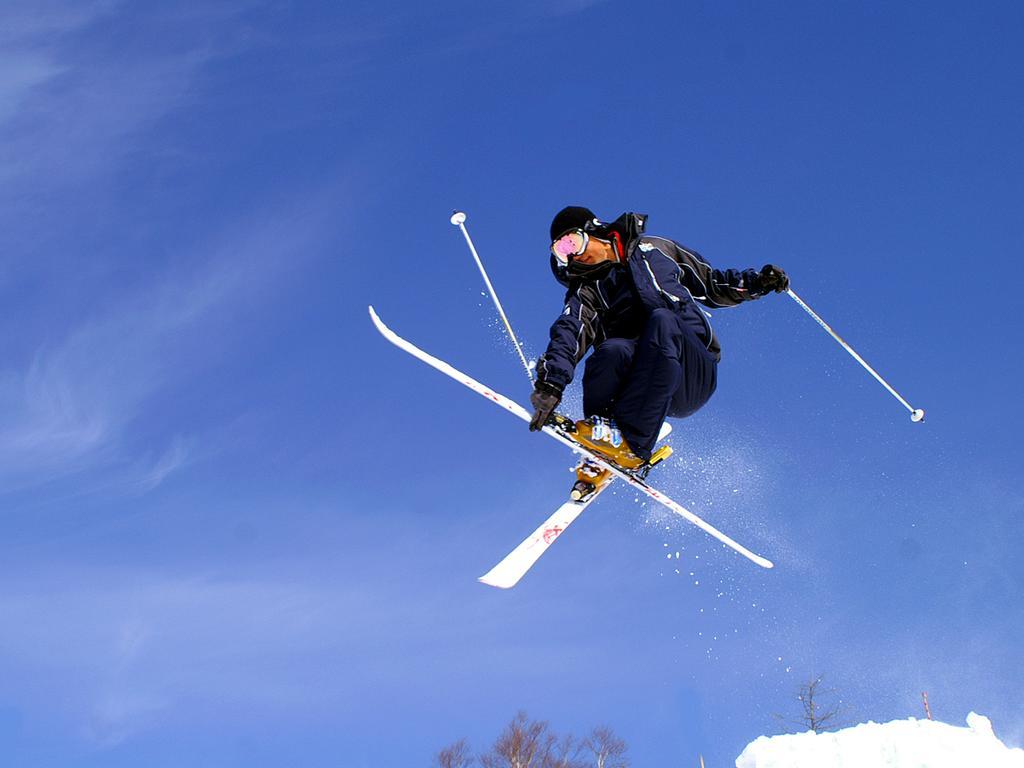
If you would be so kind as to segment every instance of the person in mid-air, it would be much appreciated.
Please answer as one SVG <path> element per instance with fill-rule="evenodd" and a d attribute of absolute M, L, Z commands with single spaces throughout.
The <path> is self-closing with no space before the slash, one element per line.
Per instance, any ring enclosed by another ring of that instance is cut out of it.
<path fill-rule="evenodd" d="M 714 270 L 699 254 L 671 240 L 644 234 L 646 215 L 625 213 L 611 223 L 603 223 L 587 208 L 570 206 L 557 213 L 551 224 L 551 268 L 559 282 L 567 287 L 564 309 L 551 327 L 548 347 L 536 364 L 537 377 L 531 403 L 535 410 L 529 429 L 538 431 L 552 416 L 577 366 L 592 347 L 582 380 L 584 420 L 577 423 L 576 440 L 628 470 L 639 467 L 650 458 L 665 416 L 685 417 L 699 410 L 715 392 L 720 348 L 709 323 L 709 316 L 697 303 L 716 310 L 787 289 L 790 281 L 783 270 L 769 263 L 760 270 Z"/>

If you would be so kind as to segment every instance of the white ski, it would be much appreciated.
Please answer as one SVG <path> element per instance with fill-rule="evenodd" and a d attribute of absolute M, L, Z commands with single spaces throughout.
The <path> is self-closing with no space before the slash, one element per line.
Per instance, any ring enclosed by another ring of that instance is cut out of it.
<path fill-rule="evenodd" d="M 501 588 L 509 588 L 516 585 L 526 573 L 578 516 L 615 480 L 611 477 L 582 501 L 567 501 L 526 539 L 485 575 L 478 578 L 482 583 Z M 664 441 L 672 431 L 671 423 L 665 422 L 659 432 L 658 443 Z"/>
<path fill-rule="evenodd" d="M 544 426 L 542 431 L 581 455 L 610 470 L 613 474 L 634 487 L 761 567 L 772 568 L 774 563 L 754 553 L 642 480 L 605 461 L 598 455 L 581 446 L 560 430 L 551 426 Z M 393 344 L 492 401 L 528 423 L 532 416 L 519 404 L 489 388 L 443 361 L 432 356 L 396 334 L 384 324 L 370 305 L 369 313 L 374 324 L 380 333 Z"/>
<path fill-rule="evenodd" d="M 583 501 L 567 501 L 545 521 L 525 540 L 489 571 L 478 579 L 482 583 L 492 586 L 505 589 L 515 586 L 540 557 L 578 516 L 596 499 L 607 485 L 606 484 Z"/>

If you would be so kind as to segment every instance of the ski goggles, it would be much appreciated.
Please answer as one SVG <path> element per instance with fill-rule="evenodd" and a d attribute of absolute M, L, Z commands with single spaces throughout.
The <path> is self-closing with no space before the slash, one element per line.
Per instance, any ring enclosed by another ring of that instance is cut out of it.
<path fill-rule="evenodd" d="M 567 232 L 554 241 L 551 246 L 551 251 L 560 265 L 566 266 L 571 257 L 582 255 L 589 243 L 589 235 L 581 229 L 574 229 Z"/>

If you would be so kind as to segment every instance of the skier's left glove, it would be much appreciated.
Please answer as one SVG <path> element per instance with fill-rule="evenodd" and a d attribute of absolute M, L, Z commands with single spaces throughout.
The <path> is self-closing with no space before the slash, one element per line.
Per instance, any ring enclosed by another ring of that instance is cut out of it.
<path fill-rule="evenodd" d="M 535 410 L 533 417 L 530 422 L 529 427 L 531 431 L 538 431 L 544 426 L 561 400 L 562 392 L 556 386 L 539 380 L 535 385 L 535 391 L 531 394 L 530 401 Z"/>
<path fill-rule="evenodd" d="M 789 287 L 789 279 L 784 270 L 777 266 L 770 264 L 766 264 L 761 270 L 759 274 L 760 280 L 760 286 L 762 293 L 766 294 L 772 291 L 779 293 L 786 291 Z"/>

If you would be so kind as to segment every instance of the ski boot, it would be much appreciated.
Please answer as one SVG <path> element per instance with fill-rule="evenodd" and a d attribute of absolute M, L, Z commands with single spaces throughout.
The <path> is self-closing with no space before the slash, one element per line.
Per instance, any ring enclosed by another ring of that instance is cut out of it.
<path fill-rule="evenodd" d="M 585 500 L 601 490 L 611 479 L 612 475 L 611 471 L 598 465 L 589 459 L 584 459 L 575 469 L 577 478 L 570 493 L 570 497 L 573 501 L 580 502 Z"/>
<path fill-rule="evenodd" d="M 595 416 L 576 422 L 574 431 L 570 436 L 585 447 L 623 469 L 630 470 L 638 469 L 645 463 L 643 459 L 635 455 L 617 427 L 610 421 L 599 416 Z"/>

